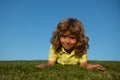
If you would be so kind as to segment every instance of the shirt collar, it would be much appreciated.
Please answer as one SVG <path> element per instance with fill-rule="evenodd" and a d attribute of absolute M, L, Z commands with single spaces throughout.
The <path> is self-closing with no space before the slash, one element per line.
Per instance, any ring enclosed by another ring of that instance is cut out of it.
<path fill-rule="evenodd" d="M 70 53 L 67 53 L 63 47 L 62 46 L 60 53 L 61 54 L 65 54 L 63 53 L 68 54 Z M 69 54 L 74 55 L 75 54 L 75 50 L 74 50 Z"/>

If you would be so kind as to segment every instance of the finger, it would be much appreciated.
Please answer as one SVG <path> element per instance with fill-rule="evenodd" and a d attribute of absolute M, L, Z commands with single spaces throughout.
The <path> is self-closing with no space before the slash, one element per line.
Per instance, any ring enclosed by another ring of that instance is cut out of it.
<path fill-rule="evenodd" d="M 35 67 L 39 68 L 45 67 L 45 64 L 40 64 Z"/>
<path fill-rule="evenodd" d="M 97 66 L 96 68 L 103 71 L 106 69 L 102 66 Z"/>

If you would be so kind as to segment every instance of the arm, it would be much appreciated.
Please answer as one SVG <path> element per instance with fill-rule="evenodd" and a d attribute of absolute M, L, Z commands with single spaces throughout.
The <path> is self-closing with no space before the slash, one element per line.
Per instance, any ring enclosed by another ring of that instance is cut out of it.
<path fill-rule="evenodd" d="M 47 63 L 43 63 L 36 66 L 36 67 L 40 68 L 48 66 L 55 65 L 56 63 L 57 55 L 52 47 L 52 46 L 51 44 L 49 52 L 48 61 Z"/>
<path fill-rule="evenodd" d="M 86 67 L 85 68 L 90 70 L 95 69 L 96 69 L 104 71 L 106 69 L 104 67 L 99 64 L 93 64 L 85 62 L 84 62 L 80 63 L 81 68 L 82 67 Z"/>

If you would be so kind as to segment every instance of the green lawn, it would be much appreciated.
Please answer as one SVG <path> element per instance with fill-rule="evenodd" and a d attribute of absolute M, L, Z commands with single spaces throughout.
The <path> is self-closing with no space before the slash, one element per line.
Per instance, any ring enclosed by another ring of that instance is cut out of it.
<path fill-rule="evenodd" d="M 101 71 L 94 69 L 96 70 L 87 70 L 83 68 L 82 68 L 78 65 L 63 65 L 65 66 L 57 64 L 54 66 L 47 67 L 43 68 L 36 68 L 35 66 L 40 63 L 45 63 L 48 61 L 44 61 L 40 60 L 41 61 L 0 61 L 0 80 L 120 80 L 120 61 L 90 61 L 90 63 L 98 63 L 102 65 L 106 68 L 106 71 Z"/>

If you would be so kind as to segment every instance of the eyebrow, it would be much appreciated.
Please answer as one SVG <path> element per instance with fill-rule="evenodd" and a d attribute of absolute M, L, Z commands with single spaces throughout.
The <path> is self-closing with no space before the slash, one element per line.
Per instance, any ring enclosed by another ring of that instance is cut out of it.
<path fill-rule="evenodd" d="M 74 34 L 67 35 L 65 34 L 60 34 L 60 37 L 65 36 L 76 37 Z"/>

